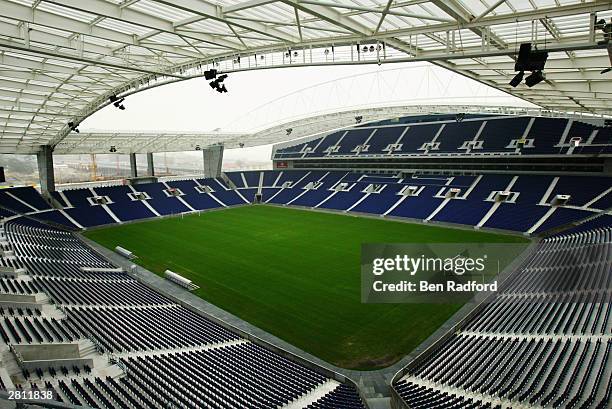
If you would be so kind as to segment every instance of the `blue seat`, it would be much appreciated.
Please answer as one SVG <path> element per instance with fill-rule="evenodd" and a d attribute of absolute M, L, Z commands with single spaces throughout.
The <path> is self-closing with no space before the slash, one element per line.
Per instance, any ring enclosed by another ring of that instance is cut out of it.
<path fill-rule="evenodd" d="M 13 188 L 9 190 L 13 195 L 39 210 L 43 210 L 51 208 L 45 200 L 34 187 L 19 187 L 17 188 Z"/>
<path fill-rule="evenodd" d="M 137 185 L 137 190 L 147 193 L 151 198 L 148 202 L 157 212 L 163 215 L 178 214 L 190 211 L 190 209 L 180 202 L 178 198 L 174 197 L 168 197 L 164 192 L 166 189 L 162 183 L 146 183 Z"/>
<path fill-rule="evenodd" d="M 92 227 L 102 225 L 115 223 L 115 220 L 100 206 L 81 206 L 79 207 L 69 208 L 65 210 L 66 213 L 84 227 Z"/>
<path fill-rule="evenodd" d="M 509 117 L 505 118 L 488 120 L 483 130 L 480 135 L 478 140 L 484 141 L 482 148 L 474 152 L 512 152 L 515 150 L 507 148 L 511 141 L 521 139 L 529 122 L 530 118 L 526 117 L 515 118 Z"/>

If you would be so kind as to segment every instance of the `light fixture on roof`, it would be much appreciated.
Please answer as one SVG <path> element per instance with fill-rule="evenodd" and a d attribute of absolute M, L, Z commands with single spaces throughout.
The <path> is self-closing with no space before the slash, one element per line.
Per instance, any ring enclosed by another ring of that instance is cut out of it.
<path fill-rule="evenodd" d="M 529 76 L 525 78 L 525 83 L 528 87 L 532 87 L 537 84 L 541 82 L 545 79 L 544 73 L 541 71 L 534 71 Z"/>
<path fill-rule="evenodd" d="M 599 29 L 603 32 L 604 38 L 603 40 L 598 42 L 598 44 L 602 45 L 604 44 L 608 44 L 612 38 L 612 19 L 610 23 L 605 23 L 607 22 L 603 19 L 599 19 L 595 24 L 594 28 Z"/>
<path fill-rule="evenodd" d="M 111 95 L 109 98 L 109 100 L 115 107 L 120 109 L 121 110 L 125 110 L 125 106 L 123 104 L 125 98 L 119 98 L 115 95 Z"/>
<path fill-rule="evenodd" d="M 517 59 L 515 65 L 515 71 L 519 72 L 512 79 L 509 84 L 513 87 L 518 86 L 521 82 L 526 71 L 530 71 L 532 73 L 524 80 L 527 86 L 532 87 L 545 79 L 543 72 L 548 56 L 548 52 L 536 50 L 532 50 L 532 43 L 522 43 L 520 47 Z"/>
<path fill-rule="evenodd" d="M 211 80 L 216 78 L 217 74 L 217 70 L 215 69 L 212 69 L 204 71 L 204 78 L 207 80 Z"/>
<path fill-rule="evenodd" d="M 612 19 L 610 23 L 607 23 L 602 19 L 597 22 L 596 27 L 603 31 L 604 36 L 604 40 L 597 43 L 599 44 L 603 44 L 607 45 L 607 51 L 610 62 L 610 67 L 606 68 L 600 72 L 604 74 L 612 71 Z"/>
<path fill-rule="evenodd" d="M 77 127 L 78 127 L 78 123 L 77 125 L 76 123 L 71 121 L 72 122 L 68 122 L 68 126 L 70 130 L 76 132 L 76 133 L 80 133 L 80 132 Z"/>
<path fill-rule="evenodd" d="M 223 82 L 228 76 L 227 74 L 223 74 L 221 75 L 220 75 L 214 80 L 209 83 L 210 86 L 218 92 L 221 93 L 228 93 L 227 89 L 223 83 Z"/>
<path fill-rule="evenodd" d="M 524 71 L 519 71 L 513 78 L 510 82 L 509 85 L 513 86 L 511 87 L 515 87 L 517 86 L 522 82 L 524 75 Z"/>
<path fill-rule="evenodd" d="M 116 153 L 117 151 L 116 147 L 117 146 L 114 145 L 110 146 L 109 152 L 112 153 Z"/>

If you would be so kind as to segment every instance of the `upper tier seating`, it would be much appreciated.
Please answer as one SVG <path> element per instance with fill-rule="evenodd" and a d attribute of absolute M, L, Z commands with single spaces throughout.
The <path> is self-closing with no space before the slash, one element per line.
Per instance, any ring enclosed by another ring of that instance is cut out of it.
<path fill-rule="evenodd" d="M 297 141 L 292 145 L 280 148 L 275 151 L 274 159 L 302 159 L 344 157 L 348 156 L 413 155 L 439 156 L 444 155 L 549 155 L 612 154 L 612 128 L 593 125 L 579 120 L 559 118 L 496 116 L 469 118 L 459 122 L 453 118 L 430 116 L 428 122 L 406 123 L 402 121 L 395 123 L 384 121 L 380 123 L 366 124 L 314 138 L 305 142 Z M 579 145 L 575 147 L 573 141 L 580 137 Z M 243 182 L 236 186 L 244 187 Z"/>

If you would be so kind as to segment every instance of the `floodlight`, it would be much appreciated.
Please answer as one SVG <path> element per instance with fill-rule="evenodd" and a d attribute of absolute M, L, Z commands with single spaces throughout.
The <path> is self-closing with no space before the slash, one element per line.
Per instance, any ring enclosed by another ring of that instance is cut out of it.
<path fill-rule="evenodd" d="M 510 82 L 509 85 L 513 86 L 511 87 L 515 87 L 517 86 L 522 82 L 524 74 L 524 71 L 521 71 L 517 73 Z"/>
<path fill-rule="evenodd" d="M 541 82 L 545 79 L 545 77 L 542 71 L 535 71 L 527 77 L 525 79 L 525 83 L 528 87 L 532 87 L 537 84 Z"/>
<path fill-rule="evenodd" d="M 80 132 L 77 127 L 78 125 L 74 122 L 70 121 L 72 122 L 68 122 L 68 126 L 70 129 L 71 130 L 77 133 L 81 133 Z"/>
<path fill-rule="evenodd" d="M 215 69 L 212 69 L 204 71 L 204 76 L 206 80 L 211 80 L 217 77 L 217 70 Z"/>
<path fill-rule="evenodd" d="M 532 43 L 524 43 L 520 45 L 519 53 L 515 65 L 515 71 L 539 71 L 543 70 L 548 57 L 548 52 L 544 51 L 532 50 Z"/>

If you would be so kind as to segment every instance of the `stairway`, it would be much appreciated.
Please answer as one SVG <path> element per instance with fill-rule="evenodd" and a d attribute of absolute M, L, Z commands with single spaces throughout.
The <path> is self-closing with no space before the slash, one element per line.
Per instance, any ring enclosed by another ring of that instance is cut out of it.
<path fill-rule="evenodd" d="M 231 179 L 223 172 L 222 172 L 220 176 L 220 177 L 226 184 L 228 186 L 232 189 L 236 191 L 237 187 Z"/>

